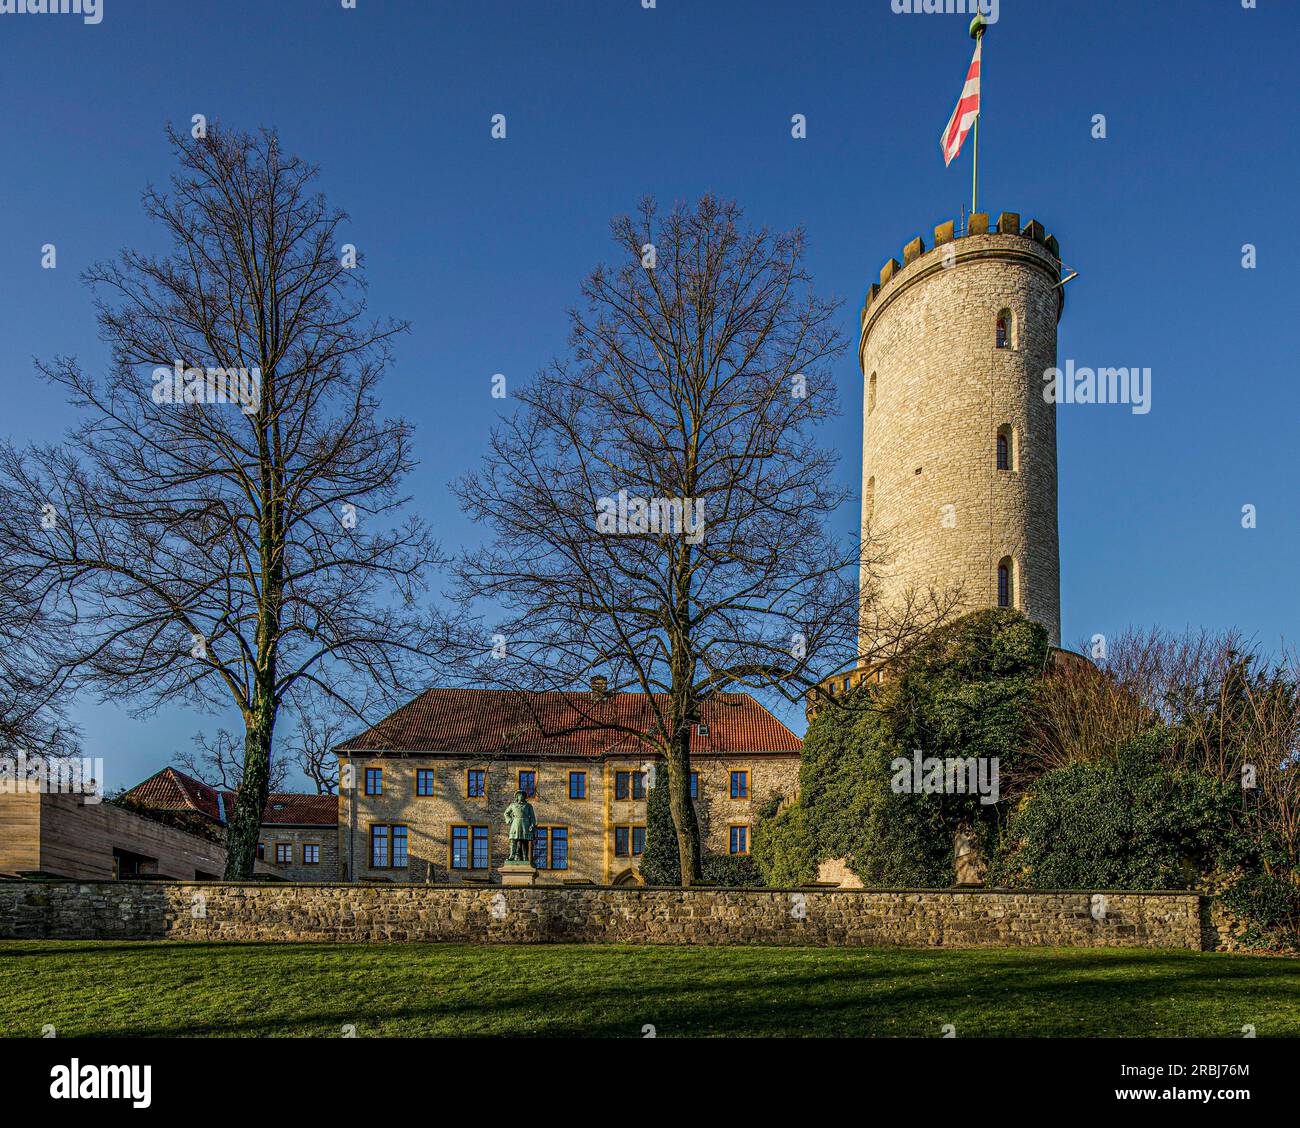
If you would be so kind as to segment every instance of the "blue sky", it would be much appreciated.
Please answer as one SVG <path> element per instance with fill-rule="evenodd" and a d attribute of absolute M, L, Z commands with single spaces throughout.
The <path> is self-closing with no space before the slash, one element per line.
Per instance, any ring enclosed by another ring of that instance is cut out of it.
<path fill-rule="evenodd" d="M 818 290 L 844 298 L 844 327 L 853 340 L 864 289 L 907 240 L 958 214 L 969 197 L 969 153 L 945 171 L 937 145 L 972 52 L 963 15 L 895 15 L 888 0 L 661 0 L 649 11 L 637 0 L 359 0 L 355 11 L 328 0 L 105 0 L 102 24 L 88 27 L 75 16 L 0 15 L 0 148 L 7 176 L 0 226 L 0 436 L 51 441 L 72 421 L 70 409 L 33 375 L 32 358 L 74 353 L 92 367 L 105 361 L 80 271 L 124 246 L 164 250 L 139 208 L 140 190 L 172 172 L 162 128 L 200 112 L 236 127 L 277 126 L 287 147 L 322 166 L 321 188 L 352 217 L 346 234 L 366 253 L 373 309 L 413 321 L 385 390 L 385 407 L 415 420 L 422 464 L 411 487 L 450 547 L 477 538 L 449 496 L 446 484 L 478 459 L 500 403 L 488 395 L 493 372 L 522 382 L 565 346 L 567 309 L 585 272 L 610 254 L 608 220 L 649 192 L 668 202 L 712 191 L 739 199 L 754 224 L 807 227 Z M 1151 367 L 1154 407 L 1144 416 L 1120 406 L 1064 406 L 1058 411 L 1063 634 L 1067 643 L 1137 625 L 1237 627 L 1271 648 L 1300 634 L 1297 319 L 1295 60 L 1300 4 L 1273 0 L 1245 10 L 1237 0 L 1004 0 L 985 44 L 980 209 L 1041 218 L 1080 277 L 1070 283 L 1058 354 L 1081 365 Z M 116 705 L 77 702 L 89 754 L 105 757 L 109 787 L 135 782 L 220 719 L 178 708 L 138 721 Z M 843 416 L 823 438 L 843 452 L 843 480 L 858 486 L 862 382 L 849 349 L 840 367 Z M 57 245 L 58 269 L 40 270 L 40 246 Z M 507 115 L 508 139 L 490 139 L 490 117 Z M 807 115 L 807 140 L 791 139 L 794 113 Z M 1244 243 L 1258 247 L 1258 269 L 1241 268 Z M 1257 506 L 1258 528 L 1241 528 L 1242 505 Z M 1107 139 L 1092 138 L 1093 114 L 1107 115 Z M 857 522 L 853 504 L 840 515 L 845 531 Z"/>

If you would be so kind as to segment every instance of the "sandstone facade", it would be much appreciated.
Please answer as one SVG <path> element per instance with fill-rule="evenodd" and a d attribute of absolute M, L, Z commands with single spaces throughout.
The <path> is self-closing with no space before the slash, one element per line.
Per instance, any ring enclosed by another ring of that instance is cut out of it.
<path fill-rule="evenodd" d="M 336 827 L 306 826 L 289 826 L 263 823 L 259 837 L 264 861 L 275 866 L 275 871 L 291 881 L 313 882 L 338 880 L 338 836 Z"/>
<path fill-rule="evenodd" d="M 632 797 L 631 776 L 644 774 L 647 796 L 655 767 L 653 759 L 560 757 L 495 759 L 409 754 L 401 755 L 342 755 L 338 839 L 341 879 L 354 881 L 477 884 L 499 880 L 498 868 L 510 851 L 503 814 L 520 784 L 521 773 L 531 773 L 537 791 L 531 800 L 540 827 L 563 829 L 567 846 L 567 867 L 539 869 L 540 882 L 609 884 L 639 880 L 640 854 L 631 852 L 635 832 L 647 826 L 647 799 Z M 706 852 L 728 854 L 732 825 L 754 826 L 759 806 L 776 794 L 792 799 L 798 788 L 799 756 L 795 753 L 741 756 L 695 755 L 691 765 L 698 774 L 696 809 Z M 486 829 L 489 846 L 486 866 L 453 867 L 451 838 L 456 827 Z M 405 865 L 372 866 L 371 827 L 404 827 L 407 846 Z M 748 797 L 731 799 L 731 772 L 747 772 Z M 381 794 L 367 794 L 367 770 L 381 771 Z M 483 796 L 471 795 L 470 772 L 483 772 Z M 583 775 L 583 798 L 570 797 L 570 775 Z M 626 797 L 619 798 L 619 774 L 627 777 Z M 625 838 L 628 852 L 619 853 Z"/>

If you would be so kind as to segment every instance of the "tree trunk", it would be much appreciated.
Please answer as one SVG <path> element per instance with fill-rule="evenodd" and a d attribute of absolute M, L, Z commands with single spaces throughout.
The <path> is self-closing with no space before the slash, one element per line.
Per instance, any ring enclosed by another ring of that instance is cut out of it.
<path fill-rule="evenodd" d="M 277 648 L 280 637 L 284 590 L 285 558 L 283 460 L 277 422 L 268 422 L 264 406 L 257 416 L 261 507 L 259 519 L 259 569 L 263 587 L 257 610 L 256 653 L 251 706 L 245 716 L 246 730 L 244 772 L 236 793 L 235 810 L 227 832 L 226 879 L 244 881 L 253 877 L 261 819 L 268 798 L 273 729 L 277 718 Z M 275 394 L 274 364 L 264 363 L 262 383 L 264 402 L 272 402 Z"/>
<path fill-rule="evenodd" d="M 224 874 L 225 880 L 247 880 L 253 877 L 262 815 L 265 809 L 269 790 L 270 758 L 275 712 L 268 704 L 259 702 L 250 718 L 245 737 L 245 757 L 243 777 L 237 790 L 233 810 L 230 814 L 226 837 L 226 864 Z"/>
<path fill-rule="evenodd" d="M 682 888 L 700 883 L 701 861 L 698 823 L 690 793 L 689 726 L 679 726 L 679 732 L 675 733 L 669 745 L 667 757 L 669 781 L 669 802 L 677 838 Z"/>

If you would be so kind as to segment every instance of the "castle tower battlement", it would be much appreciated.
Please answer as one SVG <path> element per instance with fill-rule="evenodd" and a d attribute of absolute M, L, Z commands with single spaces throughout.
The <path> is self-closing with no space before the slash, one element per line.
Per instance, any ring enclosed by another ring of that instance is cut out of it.
<path fill-rule="evenodd" d="M 953 222 L 936 227 L 932 250 L 918 237 L 904 247 L 902 264 L 891 257 L 870 289 L 861 319 L 859 361 L 864 380 L 863 525 L 885 539 L 890 555 L 875 591 L 885 605 L 900 604 L 910 591 L 962 589 L 964 610 L 1013 605 L 1047 628 L 1053 646 L 1060 646 L 1059 560 L 1055 405 L 1043 398 L 1044 374 L 1057 364 L 1057 325 L 1064 306 L 1058 243 L 1035 219 L 1022 228 L 1019 215 L 1004 212 L 991 230 L 987 214 L 972 215 L 966 235 L 956 236 Z"/>

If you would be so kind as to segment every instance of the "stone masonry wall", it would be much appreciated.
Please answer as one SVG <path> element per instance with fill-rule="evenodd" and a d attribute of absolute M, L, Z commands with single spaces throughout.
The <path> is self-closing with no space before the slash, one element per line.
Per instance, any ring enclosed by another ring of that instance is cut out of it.
<path fill-rule="evenodd" d="M 1052 645 L 1059 645 L 1059 566 L 1055 405 L 1043 400 L 1044 373 L 1057 363 L 1058 265 L 1038 223 L 1030 224 L 1022 235 L 1019 216 L 1003 215 L 996 231 L 953 239 L 952 223 L 937 231 L 935 247 L 927 253 L 918 238 L 905 250 L 905 266 L 888 263 L 864 313 L 859 357 L 864 380 L 863 525 L 884 540 L 889 557 L 881 569 L 879 597 L 885 607 L 903 607 L 911 590 L 963 588 L 965 609 L 998 606 L 997 568 L 1001 558 L 1012 557 L 1012 603 L 1047 628 Z M 1008 348 L 996 348 L 996 321 L 1003 308 L 1013 315 L 1013 333 Z M 1010 432 L 1011 469 L 997 470 L 996 435 L 1004 427 Z M 864 617 L 863 631 L 870 636 L 872 619 Z"/>
<path fill-rule="evenodd" d="M 530 888 L 126 882 L 76 883 L 0 882 L 0 939 L 140 939 L 277 941 L 591 942 L 985 947 L 1024 946 L 1202 948 L 1201 898 L 1194 894 L 1121 892 L 1105 893 L 1105 912 L 1094 915 L 1095 895 L 1088 892 L 738 890 L 534 887 Z"/>
<path fill-rule="evenodd" d="M 299 827 L 264 823 L 261 828 L 258 841 L 264 848 L 265 862 L 275 865 L 276 869 L 286 880 L 302 882 L 330 882 L 339 880 L 338 831 L 336 826 L 318 827 Z M 318 863 L 309 863 L 304 849 L 307 845 L 318 848 Z M 281 854 L 280 846 L 289 846 L 291 860 L 287 863 L 276 860 Z"/>

